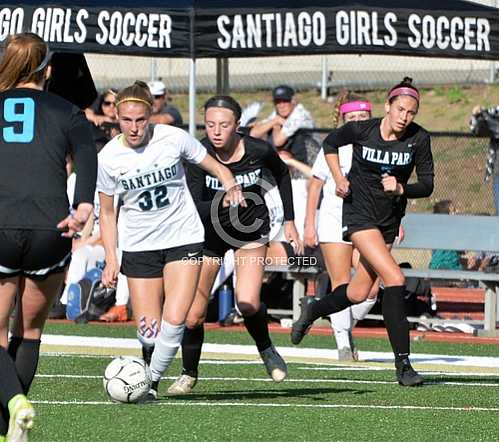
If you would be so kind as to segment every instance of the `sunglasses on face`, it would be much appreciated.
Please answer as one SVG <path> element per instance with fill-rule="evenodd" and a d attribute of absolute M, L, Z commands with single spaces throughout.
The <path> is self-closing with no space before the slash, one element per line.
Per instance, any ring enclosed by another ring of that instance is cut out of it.
<path fill-rule="evenodd" d="M 112 106 L 110 105 L 114 106 L 115 104 L 115 102 L 113 101 L 103 101 L 102 104 L 104 106 Z"/>

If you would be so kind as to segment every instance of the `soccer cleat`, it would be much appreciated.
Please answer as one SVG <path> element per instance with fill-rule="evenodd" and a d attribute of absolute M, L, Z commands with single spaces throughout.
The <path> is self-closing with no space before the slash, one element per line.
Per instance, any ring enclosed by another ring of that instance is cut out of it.
<path fill-rule="evenodd" d="M 154 351 L 154 346 L 144 346 L 143 344 L 142 349 L 142 354 L 144 362 L 150 367 L 152 355 Z"/>
<path fill-rule="evenodd" d="M 185 395 L 191 393 L 193 389 L 197 383 L 197 377 L 193 377 L 186 374 L 182 374 L 179 378 L 177 378 L 173 384 L 168 388 L 167 392 L 171 395 Z"/>
<path fill-rule="evenodd" d="M 352 350 L 348 347 L 344 347 L 339 349 L 338 350 L 338 360 L 341 361 L 353 361 L 356 359 L 354 359 Z"/>
<path fill-rule="evenodd" d="M 310 308 L 311 304 L 316 301 L 311 302 L 303 298 L 300 301 L 301 311 L 300 315 L 297 321 L 293 322 L 291 333 L 291 340 L 294 345 L 298 345 L 310 329 L 314 321 L 311 319 Z"/>
<path fill-rule="evenodd" d="M 149 390 L 147 394 L 140 402 L 141 403 L 145 403 L 152 402 L 157 400 L 158 394 L 159 381 L 153 381 Z"/>
<path fill-rule="evenodd" d="M 28 432 L 32 429 L 34 422 L 35 412 L 31 404 L 24 395 L 18 394 L 9 401 L 9 410 L 10 416 L 8 432 L 6 436 L 6 442 L 28 442 Z"/>
<path fill-rule="evenodd" d="M 416 372 L 413 368 L 408 358 L 403 359 L 395 362 L 396 371 L 396 375 L 399 385 L 404 386 L 417 386 L 422 385 L 424 381 L 423 377 Z"/>
<path fill-rule="evenodd" d="M 270 347 L 259 353 L 265 365 L 267 372 L 274 382 L 278 383 L 283 381 L 287 376 L 287 366 L 284 360 L 279 354 L 272 344 Z"/>

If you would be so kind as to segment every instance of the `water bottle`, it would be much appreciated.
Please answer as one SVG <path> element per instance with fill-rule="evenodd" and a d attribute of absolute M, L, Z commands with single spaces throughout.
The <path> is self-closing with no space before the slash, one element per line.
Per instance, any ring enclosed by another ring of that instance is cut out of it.
<path fill-rule="evenodd" d="M 219 322 L 223 322 L 227 316 L 231 311 L 233 307 L 233 293 L 231 288 L 229 284 L 224 283 L 219 290 L 218 307 L 218 318 Z"/>

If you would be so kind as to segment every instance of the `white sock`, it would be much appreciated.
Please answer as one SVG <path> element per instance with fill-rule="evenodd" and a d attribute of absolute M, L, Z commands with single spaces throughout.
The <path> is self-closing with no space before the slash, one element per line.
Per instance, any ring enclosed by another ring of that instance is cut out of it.
<path fill-rule="evenodd" d="M 216 291 L 229 277 L 233 273 L 235 264 L 235 258 L 233 250 L 228 250 L 224 256 L 223 261 L 211 290 L 211 295 L 213 295 Z"/>
<path fill-rule="evenodd" d="M 356 304 L 350 307 L 352 316 L 354 320 L 359 321 L 363 319 L 369 312 L 373 307 L 375 305 L 376 301 L 377 298 L 367 298 L 366 300 L 358 304 Z"/>
<path fill-rule="evenodd" d="M 72 252 L 72 256 L 70 264 L 67 272 L 65 284 L 65 288 L 59 302 L 66 305 L 67 303 L 69 286 L 74 283 L 78 283 L 84 276 L 87 270 L 89 260 L 92 254 L 92 246 L 86 245 Z"/>
<path fill-rule="evenodd" d="M 129 291 L 127 279 L 125 275 L 120 272 L 118 275 L 116 289 L 116 301 L 115 305 L 120 306 L 127 305 L 129 298 Z"/>
<path fill-rule="evenodd" d="M 350 348 L 350 342 L 349 335 L 352 329 L 353 323 L 352 316 L 351 307 L 330 315 L 331 325 L 334 332 L 334 336 L 337 344 L 337 348 L 340 349 L 345 347 Z"/>
<path fill-rule="evenodd" d="M 151 361 L 150 369 L 151 371 L 152 381 L 159 381 L 164 372 L 167 370 L 175 356 L 181 344 L 185 326 L 185 324 L 177 325 L 173 325 L 163 320 L 160 333 L 156 339 L 155 346 Z"/>

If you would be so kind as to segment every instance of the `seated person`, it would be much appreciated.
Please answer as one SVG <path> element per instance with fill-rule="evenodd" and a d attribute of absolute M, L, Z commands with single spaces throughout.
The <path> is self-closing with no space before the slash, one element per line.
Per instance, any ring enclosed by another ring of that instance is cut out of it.
<path fill-rule="evenodd" d="M 449 250 L 433 250 L 429 267 L 431 269 L 463 270 L 462 261 L 462 257 L 463 253 L 461 251 Z M 434 204 L 433 209 L 433 214 L 454 214 L 456 211 L 454 206 L 451 200 L 441 200 Z"/>
<path fill-rule="evenodd" d="M 116 135 L 119 133 L 118 122 L 116 112 L 115 104 L 117 92 L 113 89 L 108 89 L 101 94 L 92 105 L 91 107 L 85 109 L 86 118 L 93 123 L 93 131 L 94 139 L 98 151 L 100 151 L 105 144 Z"/>
<path fill-rule="evenodd" d="M 310 134 L 300 132 L 300 129 L 313 129 L 315 125 L 311 115 L 302 104 L 297 102 L 294 89 L 287 85 L 280 85 L 273 89 L 272 95 L 274 106 L 274 110 L 268 118 L 253 125 L 250 131 L 250 135 L 254 137 L 264 139 L 278 149 L 279 151 L 284 150 L 289 151 L 294 159 L 311 166 L 315 160 L 320 146 L 320 143 Z"/>
<path fill-rule="evenodd" d="M 182 117 L 180 112 L 176 107 L 168 103 L 172 100 L 167 92 L 165 84 L 161 81 L 150 81 L 148 84 L 150 91 L 154 99 L 152 113 L 150 120 L 151 124 L 166 124 L 179 127 L 183 125 Z"/>

